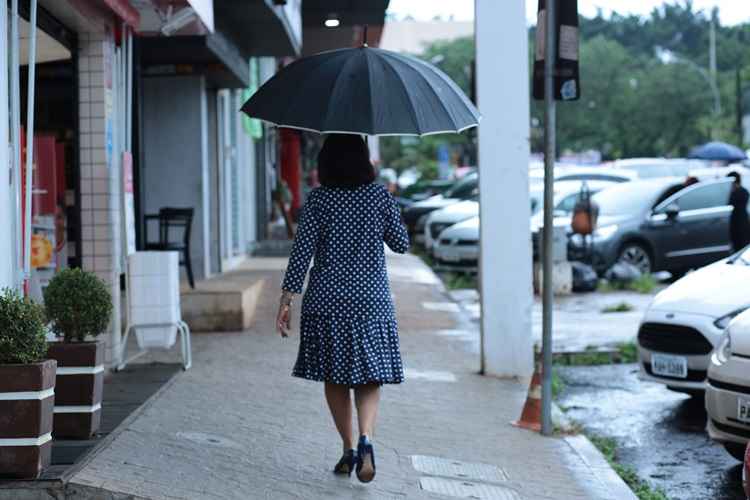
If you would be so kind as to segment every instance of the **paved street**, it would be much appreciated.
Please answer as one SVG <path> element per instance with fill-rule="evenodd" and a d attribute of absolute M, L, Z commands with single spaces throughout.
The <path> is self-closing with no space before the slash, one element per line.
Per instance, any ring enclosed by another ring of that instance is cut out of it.
<path fill-rule="evenodd" d="M 563 379 L 565 386 L 558 403 L 566 409 L 567 415 L 579 422 L 590 432 L 615 438 L 618 443 L 618 456 L 622 463 L 634 468 L 640 476 L 656 487 L 663 489 L 669 498 L 684 500 L 741 500 L 745 498 L 741 490 L 741 468 L 739 462 L 729 456 L 722 446 L 710 440 L 705 432 L 706 414 L 702 398 L 694 398 L 667 390 L 663 385 L 637 380 L 637 364 L 584 367 L 557 367 L 558 372 Z"/>
<path fill-rule="evenodd" d="M 74 498 L 222 499 L 451 498 L 419 489 L 423 486 L 449 488 L 465 497 L 513 499 L 627 499 L 630 493 L 587 442 L 579 438 L 546 438 L 508 425 L 519 415 L 526 393 L 526 383 L 477 376 L 478 359 L 471 349 L 476 333 L 464 328 L 472 323 L 462 318 L 430 271 L 415 256 L 389 256 L 408 382 L 399 387 L 385 387 L 375 440 L 378 462 L 378 477 L 370 486 L 329 473 L 340 454 L 339 441 L 323 402 L 321 385 L 289 377 L 297 346 L 296 337 L 283 341 L 272 330 L 283 259 L 254 260 L 245 270 L 267 280 L 254 328 L 246 332 L 194 335 L 194 366 L 169 386 L 116 437 L 109 447 L 91 459 L 73 479 L 69 489 L 78 493 Z M 421 473 L 414 468 L 413 455 L 449 459 L 448 471 L 432 472 L 424 468 L 435 460 L 417 458 Z M 455 461 L 488 464 L 486 468 L 460 466 L 456 473 Z M 483 480 L 471 479 L 479 471 Z"/>

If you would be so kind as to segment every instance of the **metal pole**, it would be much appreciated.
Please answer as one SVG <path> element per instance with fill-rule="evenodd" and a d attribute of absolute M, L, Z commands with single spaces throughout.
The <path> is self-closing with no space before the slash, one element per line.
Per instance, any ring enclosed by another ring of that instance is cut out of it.
<path fill-rule="evenodd" d="M 20 41 L 18 23 L 19 16 L 18 11 L 18 0 L 12 0 L 11 7 L 11 22 L 10 51 L 11 63 L 10 134 L 12 146 L 11 158 L 12 178 L 11 210 L 12 222 L 12 232 L 14 240 L 12 244 L 13 268 L 13 287 L 20 291 L 22 284 L 22 271 L 23 237 L 21 230 L 22 205 L 21 200 L 21 173 L 20 160 L 21 156 L 20 139 L 20 76 L 19 47 Z"/>
<path fill-rule="evenodd" d="M 112 98 L 113 106 L 111 119 L 112 123 L 112 143 L 111 163 L 109 170 L 109 198 L 110 228 L 111 244 L 110 248 L 111 256 L 111 292 L 113 303 L 113 312 L 111 323 L 112 355 L 116 366 L 121 362 L 122 349 L 121 342 L 121 301 L 120 278 L 120 247 L 121 229 L 119 221 L 121 211 L 120 201 L 116 195 L 119 191 L 120 179 L 119 173 L 121 134 L 120 118 L 121 114 L 121 66 L 122 56 L 121 49 L 115 49 L 111 67 L 112 75 Z"/>
<path fill-rule="evenodd" d="M 542 434 L 548 436 L 552 434 L 551 410 L 552 388 L 552 329 L 553 297 L 553 214 L 554 194 L 553 187 L 556 144 L 555 135 L 556 114 L 554 88 L 554 75 L 556 56 L 556 0 L 546 0 L 545 35 L 545 79 L 544 83 L 545 97 L 545 161 L 544 190 L 543 265 L 543 306 L 542 339 L 543 370 L 542 377 Z"/>
<path fill-rule="evenodd" d="M 28 79 L 26 143 L 26 165 L 25 208 L 24 261 L 24 290 L 27 295 L 30 291 L 29 289 L 31 274 L 32 195 L 33 169 L 34 123 L 35 85 L 36 26 L 37 16 L 37 0 L 30 0 L 28 73 Z"/>

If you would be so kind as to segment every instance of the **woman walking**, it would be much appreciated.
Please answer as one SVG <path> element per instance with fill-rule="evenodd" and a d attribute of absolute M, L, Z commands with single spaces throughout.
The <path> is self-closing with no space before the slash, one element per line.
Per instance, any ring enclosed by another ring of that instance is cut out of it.
<path fill-rule="evenodd" d="M 303 208 L 291 256 L 282 286 L 282 294 L 277 319 L 277 328 L 283 337 L 288 336 L 290 325 L 290 306 L 294 295 L 301 293 L 310 262 L 315 257 L 302 303 L 300 346 L 293 376 L 324 382 L 326 399 L 336 427 L 343 442 L 343 455 L 334 468 L 334 473 L 351 475 L 354 469 L 361 482 L 370 482 L 376 474 L 375 458 L 371 438 L 374 428 L 382 384 L 398 384 L 404 380 L 396 319 L 387 276 L 383 243 L 397 253 L 407 252 L 409 242 L 396 202 L 384 187 L 374 183 L 375 175 L 366 144 L 359 135 L 330 134 L 318 156 L 318 173 L 321 186 L 311 192 Z M 360 437 L 355 450 L 353 441 L 351 393 L 353 389 Z"/>

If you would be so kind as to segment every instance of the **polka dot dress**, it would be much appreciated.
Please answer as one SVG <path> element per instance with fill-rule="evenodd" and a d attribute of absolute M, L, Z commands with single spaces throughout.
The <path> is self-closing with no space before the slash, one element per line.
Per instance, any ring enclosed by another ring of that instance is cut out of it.
<path fill-rule="evenodd" d="M 385 265 L 384 242 L 395 252 L 404 253 L 409 249 L 408 236 L 395 201 L 384 186 L 376 184 L 367 184 L 353 190 L 321 187 L 311 192 L 304 206 L 282 289 L 301 294 L 310 263 L 314 259 L 302 304 L 301 337 L 298 356 L 293 372 L 294 376 L 317 381 L 324 381 L 351 386 L 368 383 L 396 384 L 403 382 L 403 369 L 399 346 L 398 329 Z"/>

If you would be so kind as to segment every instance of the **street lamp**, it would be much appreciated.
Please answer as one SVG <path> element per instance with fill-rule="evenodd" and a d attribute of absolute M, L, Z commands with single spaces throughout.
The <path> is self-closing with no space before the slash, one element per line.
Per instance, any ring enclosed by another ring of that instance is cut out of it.
<path fill-rule="evenodd" d="M 707 70 L 689 59 L 682 57 L 672 51 L 656 45 L 655 50 L 656 57 L 664 64 L 679 63 L 684 64 L 697 71 L 708 84 L 713 96 L 714 103 L 713 108 L 713 112 L 716 118 L 721 114 L 721 104 L 719 91 L 715 80 Z"/>

